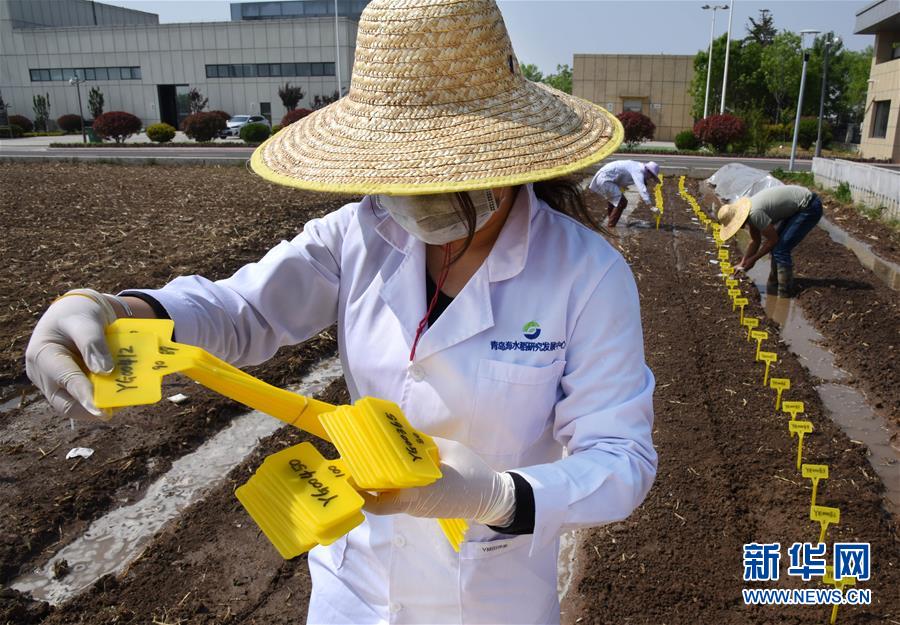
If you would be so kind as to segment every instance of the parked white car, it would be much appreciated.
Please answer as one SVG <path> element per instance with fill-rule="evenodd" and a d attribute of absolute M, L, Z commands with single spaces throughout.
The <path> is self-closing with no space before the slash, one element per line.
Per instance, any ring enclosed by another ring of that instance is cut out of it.
<path fill-rule="evenodd" d="M 226 128 L 219 133 L 219 138 L 239 137 L 241 128 L 247 124 L 256 123 L 265 124 L 271 130 L 271 125 L 267 118 L 259 115 L 234 115 L 226 123 Z"/>

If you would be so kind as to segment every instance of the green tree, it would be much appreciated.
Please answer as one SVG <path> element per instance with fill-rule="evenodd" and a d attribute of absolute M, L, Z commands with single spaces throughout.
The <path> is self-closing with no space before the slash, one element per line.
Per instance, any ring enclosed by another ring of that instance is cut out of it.
<path fill-rule="evenodd" d="M 764 47 L 772 44 L 777 34 L 777 30 L 774 25 L 774 19 L 770 10 L 762 8 L 759 12 L 759 22 L 755 21 L 751 16 L 749 19 L 750 24 L 747 28 L 748 35 L 744 41 L 749 42 L 755 42 Z"/>
<path fill-rule="evenodd" d="M 524 77 L 529 80 L 533 82 L 543 82 L 543 76 L 542 72 L 538 69 L 536 65 L 532 64 L 521 64 L 520 68 Z"/>
<path fill-rule="evenodd" d="M 557 70 L 555 74 L 551 74 L 543 78 L 542 82 L 554 88 L 569 94 L 572 94 L 572 69 L 566 64 L 561 65 L 557 65 Z"/>
<path fill-rule="evenodd" d="M 784 122 L 784 112 L 797 97 L 800 81 L 802 64 L 801 41 L 799 36 L 789 31 L 785 31 L 775 36 L 774 41 L 761 52 L 761 69 L 765 85 L 775 104 L 773 120 L 777 123 Z"/>
<path fill-rule="evenodd" d="M 104 97 L 101 91 L 96 87 L 91 87 L 89 94 L 88 107 L 91 113 L 92 118 L 95 119 L 103 113 L 104 103 Z"/>
<path fill-rule="evenodd" d="M 852 51 L 844 50 L 842 55 L 836 59 L 833 65 L 835 73 L 846 76 L 846 87 L 841 96 L 840 106 L 843 119 L 846 123 L 861 124 L 864 117 L 868 83 L 872 62 L 873 52 L 872 45 L 861 51 Z M 828 69 L 830 75 L 832 70 Z"/>
<path fill-rule="evenodd" d="M 726 104 L 726 111 L 758 105 L 764 106 L 768 110 L 770 106 L 764 79 L 759 66 L 763 47 L 754 41 L 732 40 L 730 48 L 728 82 Z M 709 115 L 719 112 L 726 42 L 726 34 L 714 40 L 712 54 L 712 71 L 710 85 Z M 703 114 L 707 72 L 708 53 L 705 49 L 698 52 L 694 58 L 694 76 L 688 91 L 692 98 L 692 113 L 695 119 L 700 119 Z"/>

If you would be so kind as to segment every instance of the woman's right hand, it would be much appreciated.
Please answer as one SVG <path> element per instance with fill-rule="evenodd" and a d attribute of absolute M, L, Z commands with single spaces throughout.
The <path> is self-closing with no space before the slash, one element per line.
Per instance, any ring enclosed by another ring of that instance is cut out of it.
<path fill-rule="evenodd" d="M 105 337 L 105 327 L 118 318 L 108 296 L 88 289 L 76 289 L 54 301 L 37 323 L 25 352 L 26 373 L 56 411 L 73 418 L 103 417 L 103 412 L 93 405 L 93 387 L 85 373 L 85 367 L 94 373 L 109 373 L 113 368 L 113 362 Z"/>

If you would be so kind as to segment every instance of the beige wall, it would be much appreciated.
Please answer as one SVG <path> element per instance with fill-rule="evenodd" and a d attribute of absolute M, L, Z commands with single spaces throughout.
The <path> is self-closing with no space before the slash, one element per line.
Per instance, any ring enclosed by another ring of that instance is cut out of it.
<path fill-rule="evenodd" d="M 635 99 L 642 102 L 641 112 L 649 117 L 656 126 L 655 140 L 672 141 L 678 132 L 692 128 L 691 101 L 688 90 L 693 77 L 693 55 L 618 55 L 576 54 L 574 58 L 573 79 L 573 94 L 593 102 L 618 114 L 622 112 L 625 100 Z"/>
<path fill-rule="evenodd" d="M 896 33 L 880 33 L 876 35 L 875 54 L 870 74 L 870 82 L 867 95 L 865 116 L 861 132 L 862 137 L 860 148 L 861 155 L 867 158 L 888 159 L 894 162 L 900 162 L 900 89 L 900 59 L 886 60 L 878 63 L 878 58 L 889 58 L 889 54 L 882 49 L 896 40 Z M 885 138 L 872 138 L 875 106 L 874 102 L 890 100 L 890 109 Z"/>

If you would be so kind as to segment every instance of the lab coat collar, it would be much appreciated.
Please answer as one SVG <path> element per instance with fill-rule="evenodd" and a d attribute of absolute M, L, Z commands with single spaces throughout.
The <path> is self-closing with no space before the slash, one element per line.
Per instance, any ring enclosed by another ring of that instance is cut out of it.
<path fill-rule="evenodd" d="M 509 279 L 519 274 L 525 266 L 530 240 L 530 226 L 538 201 L 531 184 L 526 184 L 519 190 L 512 209 L 486 261 L 489 280 L 493 282 Z M 360 205 L 360 210 L 374 210 L 381 218 L 375 229 L 382 238 L 398 251 L 408 256 L 415 245 L 421 243 L 406 231 L 385 212 L 378 208 L 373 199 L 368 195 Z"/>

